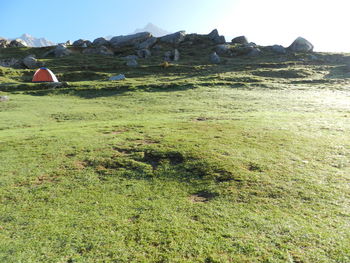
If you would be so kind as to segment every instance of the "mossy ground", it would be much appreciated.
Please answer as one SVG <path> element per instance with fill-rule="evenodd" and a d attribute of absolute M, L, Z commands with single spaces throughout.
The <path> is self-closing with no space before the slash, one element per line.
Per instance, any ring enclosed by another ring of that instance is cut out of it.
<path fill-rule="evenodd" d="M 346 55 L 318 54 L 319 61 L 310 60 L 308 55 L 299 55 L 225 58 L 223 65 L 207 65 L 209 49 L 192 49 L 183 47 L 181 62 L 166 68 L 161 67 L 161 52 L 146 60 L 140 60 L 140 67 L 133 69 L 125 67 L 122 59 L 117 57 L 85 56 L 77 53 L 70 57 L 42 59 L 60 80 L 70 82 L 68 87 L 54 89 L 46 85 L 29 83 L 33 70 L 0 68 L 0 92 L 11 97 L 9 102 L 0 103 L 0 262 L 350 262 L 350 256 L 350 165 L 350 80 L 344 63 Z M 47 49 L 1 49 L 0 59 L 34 53 L 39 57 Z M 122 73 L 128 78 L 121 82 L 108 82 L 107 77 Z"/>

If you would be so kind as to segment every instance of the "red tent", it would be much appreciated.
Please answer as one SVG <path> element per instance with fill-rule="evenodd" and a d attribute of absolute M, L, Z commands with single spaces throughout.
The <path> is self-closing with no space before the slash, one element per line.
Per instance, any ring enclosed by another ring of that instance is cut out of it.
<path fill-rule="evenodd" d="M 44 67 L 43 67 L 39 69 L 35 72 L 35 73 L 33 77 L 32 82 L 58 82 L 57 78 L 52 71 Z"/>

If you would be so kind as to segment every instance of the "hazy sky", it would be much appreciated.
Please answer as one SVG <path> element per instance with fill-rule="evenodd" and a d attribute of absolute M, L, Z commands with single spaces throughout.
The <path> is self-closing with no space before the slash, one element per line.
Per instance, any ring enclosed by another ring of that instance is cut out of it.
<path fill-rule="evenodd" d="M 249 40 L 261 45 L 280 44 L 287 46 L 298 36 L 303 36 L 313 43 L 317 51 L 339 51 L 350 52 L 350 41 L 349 22 L 350 0 L 175 0 L 78 0 L 0 0 L 0 36 L 11 38 L 27 33 L 37 37 L 44 37 L 55 42 L 61 42 L 83 38 L 92 40 L 101 36 L 127 34 L 143 27 L 150 22 L 168 31 L 186 30 L 187 32 L 208 33 L 214 28 L 218 28 L 220 33 L 225 35 L 229 41 L 233 36 L 246 35 Z"/>

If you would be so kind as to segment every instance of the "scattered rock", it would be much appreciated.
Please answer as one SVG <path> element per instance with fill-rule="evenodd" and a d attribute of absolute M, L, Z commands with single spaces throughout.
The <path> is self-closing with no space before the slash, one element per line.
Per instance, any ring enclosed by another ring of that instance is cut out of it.
<path fill-rule="evenodd" d="M 220 55 L 231 55 L 232 51 L 231 53 L 231 46 L 227 44 L 220 44 L 222 45 L 217 45 L 215 48 L 216 53 Z"/>
<path fill-rule="evenodd" d="M 92 42 L 88 40 L 78 39 L 80 40 L 75 40 L 77 41 L 73 42 L 73 46 L 76 47 L 84 47 L 82 48 L 90 47 L 92 46 Z"/>
<path fill-rule="evenodd" d="M 128 61 L 127 59 L 126 65 L 129 67 L 138 67 L 138 63 L 136 59 L 129 59 Z"/>
<path fill-rule="evenodd" d="M 137 56 L 140 58 L 147 58 L 151 56 L 151 52 L 147 49 L 141 49 L 143 50 L 138 50 L 137 52 Z"/>
<path fill-rule="evenodd" d="M 274 45 L 270 47 L 270 50 L 275 53 L 280 54 L 286 54 L 286 50 L 283 46 L 279 45 Z"/>
<path fill-rule="evenodd" d="M 208 34 L 208 38 L 214 42 L 216 44 L 225 44 L 226 42 L 226 40 L 224 36 L 220 36 L 217 29 L 215 29 L 210 33 Z"/>
<path fill-rule="evenodd" d="M 176 49 L 172 50 L 174 51 L 168 51 L 164 53 L 164 61 L 165 61 L 169 62 L 174 61 L 174 62 L 179 60 L 180 58 L 180 52 Z"/>
<path fill-rule="evenodd" d="M 150 38 L 145 41 L 141 43 L 136 45 L 136 48 L 139 49 L 148 49 L 152 47 L 156 44 L 157 40 L 157 38 L 156 37 L 152 37 Z"/>
<path fill-rule="evenodd" d="M 238 44 L 247 45 L 248 43 L 248 41 L 246 37 L 244 36 L 241 36 L 237 37 L 233 39 L 232 38 L 232 43 L 234 44 Z"/>
<path fill-rule="evenodd" d="M 221 60 L 219 56 L 218 56 L 216 52 L 213 52 L 209 57 L 211 63 L 214 64 L 220 64 Z"/>
<path fill-rule="evenodd" d="M 300 37 L 298 37 L 288 48 L 290 51 L 295 52 L 312 52 L 314 47 L 309 41 L 304 38 Z"/>
<path fill-rule="evenodd" d="M 109 78 L 110 81 L 114 81 L 125 80 L 126 78 L 124 74 L 118 74 L 120 75 L 113 76 Z"/>
<path fill-rule="evenodd" d="M 12 58 L 8 58 L 10 59 L 6 59 L 0 60 L 0 66 L 5 67 L 19 68 L 23 68 L 23 66 L 22 61 L 21 61 L 18 59 Z"/>
<path fill-rule="evenodd" d="M 27 45 L 24 41 L 20 39 L 15 39 L 17 40 L 12 40 L 9 45 L 8 47 L 27 47 Z"/>
<path fill-rule="evenodd" d="M 179 44 L 185 40 L 186 32 L 184 31 L 180 31 L 178 32 L 164 36 L 160 38 L 160 41 L 163 42 L 176 45 Z"/>
<path fill-rule="evenodd" d="M 102 37 L 98 38 L 93 41 L 93 46 L 99 47 L 103 46 L 107 46 L 109 45 L 109 41 Z"/>
<path fill-rule="evenodd" d="M 9 97 L 7 96 L 0 96 L 0 102 L 2 102 L 9 101 Z"/>
<path fill-rule="evenodd" d="M 29 55 L 23 59 L 23 64 L 29 69 L 34 69 L 39 68 L 43 66 L 43 63 L 39 61 L 35 58 L 35 55 Z"/>
<path fill-rule="evenodd" d="M 95 48 L 90 48 L 84 49 L 82 53 L 85 54 L 90 54 L 103 55 L 110 56 L 114 55 L 114 53 L 106 47 L 104 46 L 100 46 Z"/>
<path fill-rule="evenodd" d="M 134 34 L 130 35 L 124 36 L 119 36 L 113 37 L 110 41 L 110 45 L 111 43 L 112 47 L 117 48 L 128 46 L 135 46 L 139 44 L 140 43 L 144 42 L 150 38 L 152 38 L 152 34 L 148 32 L 143 32 Z"/>

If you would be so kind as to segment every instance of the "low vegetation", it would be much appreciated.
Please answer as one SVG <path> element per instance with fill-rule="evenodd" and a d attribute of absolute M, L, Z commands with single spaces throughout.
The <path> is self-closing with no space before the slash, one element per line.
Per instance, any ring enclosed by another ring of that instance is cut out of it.
<path fill-rule="evenodd" d="M 316 59 L 307 54 L 274 55 L 269 53 L 256 57 L 223 57 L 220 65 L 207 64 L 211 48 L 179 48 L 182 57 L 178 63 L 162 65 L 161 52 L 154 51 L 152 57 L 139 60 L 140 67 L 128 68 L 121 57 L 129 51 L 109 57 L 80 54 L 78 48 L 73 55 L 61 58 L 41 58 L 47 48 L 8 48 L 0 52 L 0 59 L 15 57 L 20 58 L 33 53 L 55 73 L 59 80 L 68 82 L 66 86 L 54 88 L 47 84 L 29 83 L 34 71 L 0 67 L 0 95 L 9 95 L 10 101 L 0 103 L 0 262 L 254 262 L 350 262 L 350 90 L 350 75 L 346 66 L 347 54 L 318 54 Z M 123 73 L 127 78 L 122 81 L 108 81 L 108 77 Z"/>

